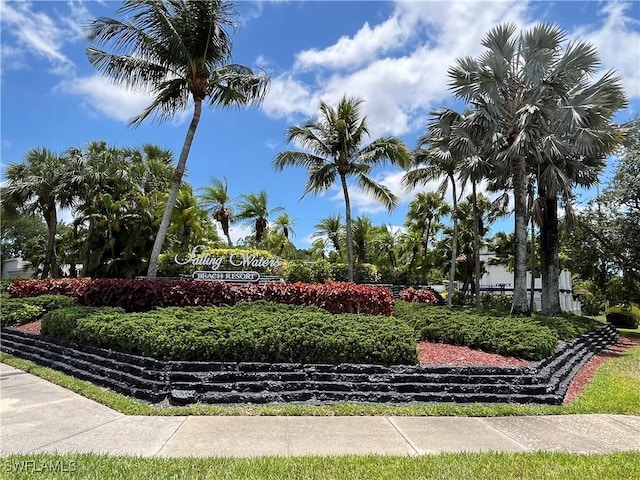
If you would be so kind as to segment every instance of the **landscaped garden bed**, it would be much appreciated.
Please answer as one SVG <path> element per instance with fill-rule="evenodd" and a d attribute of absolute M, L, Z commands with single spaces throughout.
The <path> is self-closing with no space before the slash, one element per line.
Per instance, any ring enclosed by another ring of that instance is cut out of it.
<path fill-rule="evenodd" d="M 583 336 L 594 329 L 593 320 L 575 316 L 517 318 L 463 310 L 450 310 L 431 305 L 392 300 L 387 289 L 334 283 L 312 286 L 297 284 L 276 288 L 253 287 L 234 288 L 201 282 L 154 282 L 162 294 L 150 293 L 125 311 L 124 286 L 138 293 L 153 292 L 152 281 L 85 281 L 19 282 L 9 290 L 21 297 L 43 293 L 67 293 L 78 305 L 69 307 L 67 302 L 49 302 L 41 324 L 28 324 L 22 330 L 42 334 L 42 341 L 29 343 L 28 338 L 8 337 L 8 345 L 24 344 L 36 360 L 41 357 L 80 377 L 88 370 L 103 384 L 154 402 L 168 395 L 174 403 L 200 401 L 215 403 L 289 401 L 475 402 L 479 401 L 560 403 L 571 379 L 594 352 L 615 341 L 614 331 Z M 372 299 L 390 299 L 376 315 L 331 313 L 317 304 L 371 311 Z M 438 302 L 434 297 L 412 293 L 403 298 Z M 219 306 L 155 307 L 174 304 L 213 303 Z M 131 372 L 144 372 L 145 380 L 127 379 Z M 110 358 L 97 366 L 92 363 L 98 357 Z M 23 300 L 38 303 L 37 296 Z M 117 373 L 120 365 L 129 374 Z"/>

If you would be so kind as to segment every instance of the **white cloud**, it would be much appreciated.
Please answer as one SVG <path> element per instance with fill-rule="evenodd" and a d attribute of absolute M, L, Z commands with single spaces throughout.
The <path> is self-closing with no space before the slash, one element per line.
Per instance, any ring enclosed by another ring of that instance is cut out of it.
<path fill-rule="evenodd" d="M 73 38 L 69 33 L 68 28 L 62 28 L 58 19 L 52 18 L 44 13 L 36 13 L 31 10 L 32 2 L 8 2 L 4 0 L 0 3 L 0 14 L 3 30 L 3 53 L 12 51 L 17 48 L 48 60 L 54 67 L 62 64 L 71 65 L 72 63 L 62 51 L 63 44 Z M 7 45 L 8 38 L 16 42 L 15 46 Z"/>
<path fill-rule="evenodd" d="M 272 88 L 277 93 L 265 103 L 265 110 L 270 116 L 291 118 L 300 113 L 316 115 L 318 102 L 309 102 L 316 97 L 335 105 L 344 94 L 364 99 L 363 114 L 367 116 L 372 139 L 382 135 L 402 135 L 422 127 L 426 113 L 449 97 L 446 70 L 458 56 L 478 54 L 482 48 L 480 40 L 491 27 L 500 22 L 513 21 L 521 25 L 526 24 L 526 2 L 398 2 L 391 16 L 378 25 L 365 24 L 351 37 L 342 37 L 325 49 L 305 50 L 297 54 L 291 72 L 276 79 Z M 304 83 L 297 75 L 303 72 L 316 72 L 312 85 Z"/>
<path fill-rule="evenodd" d="M 310 88 L 289 75 L 284 75 L 272 79 L 268 95 L 265 99 L 262 107 L 266 114 L 273 117 L 284 117 L 289 119 L 300 114 L 311 116 L 316 112 L 318 103 L 317 99 L 311 92 Z"/>
<path fill-rule="evenodd" d="M 571 38 L 582 39 L 591 43 L 597 48 L 602 60 L 604 70 L 614 69 L 618 75 L 622 77 L 622 82 L 627 94 L 631 98 L 640 98 L 640 20 L 629 16 L 629 9 L 638 8 L 631 3 L 615 2 L 605 2 L 599 15 L 604 18 L 602 24 L 597 28 L 593 25 L 585 26 L 571 33 Z"/>
<path fill-rule="evenodd" d="M 310 49 L 299 52 L 296 56 L 294 68 L 302 70 L 314 67 L 335 68 L 343 68 L 352 69 L 374 59 L 379 55 L 392 50 L 404 44 L 412 34 L 410 26 L 400 20 L 399 16 L 393 16 L 383 23 L 372 28 L 366 22 L 362 27 L 353 37 L 343 36 L 333 45 L 324 49 Z"/>
<path fill-rule="evenodd" d="M 269 116 L 291 119 L 301 114 L 316 116 L 319 98 L 334 105 L 344 94 L 364 99 L 363 114 L 367 116 L 372 139 L 382 135 L 402 135 L 422 129 L 428 112 L 452 98 L 448 88 L 447 68 L 462 56 L 476 56 L 484 50 L 481 40 L 489 30 L 499 24 L 513 22 L 522 30 L 530 29 L 537 21 L 531 9 L 532 2 L 510 0 L 490 2 L 480 1 L 419 1 L 397 2 L 394 11 L 387 19 L 376 25 L 365 23 L 354 35 L 340 37 L 334 44 L 322 49 L 310 49 L 299 52 L 290 71 L 275 79 L 272 89 L 274 94 L 265 103 L 265 110 Z M 603 21 L 599 26 L 591 25 L 569 33 L 571 40 L 584 39 L 596 44 L 606 68 L 614 68 L 622 77 L 628 96 L 640 97 L 640 42 L 639 21 L 630 16 L 631 3 L 603 2 L 593 5 L 601 9 Z"/>
<path fill-rule="evenodd" d="M 253 233 L 252 227 L 247 225 L 240 224 L 230 226 L 229 232 L 233 243 L 235 245 L 241 240 L 248 236 L 252 235 Z M 220 227 L 218 227 L 219 237 L 224 240 L 224 235 Z"/>
<path fill-rule="evenodd" d="M 138 92 L 134 92 L 115 85 L 107 78 L 97 74 L 87 77 L 75 78 L 61 82 L 57 88 L 65 92 L 78 95 L 84 98 L 90 108 L 95 109 L 104 114 L 119 121 L 127 121 L 144 110 L 144 108 L 152 101 L 152 95 Z"/>

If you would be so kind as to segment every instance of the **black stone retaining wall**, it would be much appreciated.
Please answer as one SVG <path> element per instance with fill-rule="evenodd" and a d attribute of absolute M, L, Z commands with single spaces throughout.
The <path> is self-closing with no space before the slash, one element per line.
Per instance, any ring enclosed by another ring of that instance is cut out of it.
<path fill-rule="evenodd" d="M 11 329 L 3 329 L 0 349 L 4 352 L 63 372 L 138 399 L 154 403 L 165 401 L 179 405 L 199 402 L 215 404 L 294 402 L 313 404 L 333 402 L 402 403 L 421 402 L 561 404 L 572 379 L 581 367 L 596 353 L 617 341 L 618 333 L 614 327 L 608 325 L 559 348 L 550 358 L 522 367 L 497 367 L 391 366 L 348 364 L 333 365 L 282 363 L 239 363 L 163 361 L 26 333 Z"/>

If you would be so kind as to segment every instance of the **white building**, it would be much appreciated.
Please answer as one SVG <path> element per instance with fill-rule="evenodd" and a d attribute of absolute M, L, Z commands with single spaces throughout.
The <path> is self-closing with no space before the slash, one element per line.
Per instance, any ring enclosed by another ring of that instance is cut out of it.
<path fill-rule="evenodd" d="M 18 257 L 5 260 L 2 262 L 1 273 L 1 280 L 12 279 L 16 279 L 33 278 L 36 272 L 29 262 L 25 261 L 21 258 Z"/>
<path fill-rule="evenodd" d="M 513 272 L 508 270 L 505 265 L 489 265 L 487 260 L 493 255 L 490 253 L 481 253 L 481 259 L 485 262 L 484 265 L 486 272 L 480 279 L 480 289 L 482 293 L 504 294 L 513 295 Z M 562 270 L 559 278 L 560 300 L 560 304 L 562 311 L 577 314 L 581 314 L 581 306 L 580 302 L 574 300 L 573 295 L 571 273 L 566 270 Z M 539 277 L 534 279 L 533 287 L 534 289 L 534 310 L 541 311 L 541 297 L 542 287 L 541 278 Z M 531 273 L 527 272 L 527 292 L 530 296 L 532 286 Z"/>

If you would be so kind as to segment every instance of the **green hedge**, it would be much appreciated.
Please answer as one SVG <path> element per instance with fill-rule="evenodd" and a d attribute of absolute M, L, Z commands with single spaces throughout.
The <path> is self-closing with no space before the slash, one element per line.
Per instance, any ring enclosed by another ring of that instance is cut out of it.
<path fill-rule="evenodd" d="M 397 301 L 394 308 L 394 316 L 404 321 L 413 328 L 417 339 L 466 346 L 504 355 L 509 355 L 531 360 L 540 360 L 552 354 L 557 347 L 559 336 L 556 330 L 542 325 L 533 318 L 488 316 L 465 311 L 458 311 L 422 304 L 417 304 Z"/>
<path fill-rule="evenodd" d="M 334 315 L 315 307 L 300 307 L 262 302 L 253 302 L 221 307 L 164 308 L 144 313 L 126 313 L 112 309 L 71 308 L 58 310 L 47 314 L 43 320 L 42 333 L 106 348 L 114 348 L 132 353 L 161 359 L 201 361 L 328 363 L 417 364 L 417 357 L 414 333 L 405 322 L 389 317 L 374 317 L 354 314 Z"/>
<path fill-rule="evenodd" d="M 6 294 L 0 294 L 1 307 L 0 312 L 0 326 L 4 327 L 21 325 L 38 319 L 45 311 L 72 305 L 72 298 L 61 295 L 42 295 L 37 297 L 23 298 L 11 298 Z"/>
<path fill-rule="evenodd" d="M 613 324 L 616 328 L 637 329 L 640 325 L 640 309 L 638 306 L 631 304 L 625 305 L 617 305 L 609 308 L 606 313 L 607 322 Z"/>

